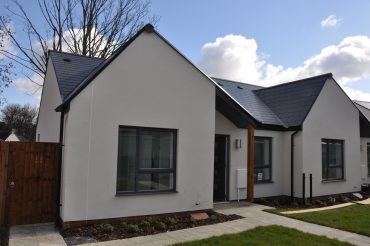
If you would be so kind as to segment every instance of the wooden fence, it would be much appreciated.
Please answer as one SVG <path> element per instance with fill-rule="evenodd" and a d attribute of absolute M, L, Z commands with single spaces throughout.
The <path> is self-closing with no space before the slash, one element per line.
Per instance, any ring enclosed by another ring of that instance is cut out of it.
<path fill-rule="evenodd" d="M 0 224 L 14 225 L 51 222 L 55 220 L 57 193 L 59 144 L 55 143 L 14 142 L 6 142 L 2 141 L 0 144 Z"/>

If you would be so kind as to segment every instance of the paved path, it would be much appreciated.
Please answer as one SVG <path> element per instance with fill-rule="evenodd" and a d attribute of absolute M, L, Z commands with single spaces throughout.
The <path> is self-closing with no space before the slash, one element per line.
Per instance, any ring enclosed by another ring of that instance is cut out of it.
<path fill-rule="evenodd" d="M 84 246 L 131 246 L 137 245 L 152 246 L 169 245 L 182 242 L 197 240 L 229 233 L 235 233 L 251 229 L 257 226 L 265 226 L 275 224 L 298 229 L 302 231 L 337 239 L 359 245 L 370 245 L 370 237 L 363 236 L 356 234 L 335 229 L 292 219 L 264 212 L 261 210 L 269 208 L 261 205 L 241 203 L 242 206 L 235 204 L 218 204 L 214 207 L 217 211 L 226 214 L 238 214 L 244 217 L 243 219 L 217 224 L 192 228 L 146 236 L 88 244 Z M 33 246 L 56 245 L 64 246 L 66 245 L 59 233 L 55 231 L 52 225 L 41 225 L 37 226 L 19 226 L 11 228 L 9 246 L 19 246 L 28 245 Z"/>
<path fill-rule="evenodd" d="M 11 227 L 10 231 L 9 240 L 9 246 L 66 246 L 64 240 L 57 230 L 55 229 L 53 224 L 37 224 L 33 225 L 27 225 L 15 226 Z"/>
<path fill-rule="evenodd" d="M 335 209 L 341 208 L 353 205 L 355 205 L 355 203 L 349 202 L 347 203 L 339 204 L 331 206 L 329 206 L 318 208 L 306 209 L 290 211 L 280 212 L 283 214 L 294 214 L 307 213 L 312 212 L 323 211 Z"/>

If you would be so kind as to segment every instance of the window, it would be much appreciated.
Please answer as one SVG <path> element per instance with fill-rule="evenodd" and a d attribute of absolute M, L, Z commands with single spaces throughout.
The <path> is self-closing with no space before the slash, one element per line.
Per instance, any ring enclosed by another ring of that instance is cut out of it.
<path fill-rule="evenodd" d="M 340 180 L 344 179 L 344 140 L 322 139 L 322 180 Z"/>
<path fill-rule="evenodd" d="M 176 177 L 176 152 L 177 130 L 152 128 L 126 127 L 120 126 L 119 131 L 117 182 L 117 194 L 134 193 L 157 192 L 170 191 L 175 191 Z"/>
<path fill-rule="evenodd" d="M 255 154 L 254 173 L 254 177 L 255 183 L 259 183 L 270 182 L 272 181 L 271 177 L 272 173 L 271 166 L 272 163 L 271 158 L 272 149 L 271 148 L 271 138 L 261 137 L 255 137 Z"/>
<path fill-rule="evenodd" d="M 368 174 L 370 177 L 370 143 L 367 143 L 367 155 L 368 169 Z"/>

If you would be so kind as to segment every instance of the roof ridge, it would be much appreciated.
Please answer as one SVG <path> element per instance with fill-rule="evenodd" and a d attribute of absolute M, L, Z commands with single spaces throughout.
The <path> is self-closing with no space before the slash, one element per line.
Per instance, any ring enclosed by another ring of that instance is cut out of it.
<path fill-rule="evenodd" d="M 267 87 L 265 87 L 249 83 L 239 82 L 241 81 L 236 81 L 228 79 L 221 78 L 217 77 L 210 77 L 213 79 L 223 80 L 226 81 L 240 84 L 244 84 L 258 87 L 265 88 Z"/>
<path fill-rule="evenodd" d="M 317 78 L 324 77 L 333 77 L 333 74 L 331 73 L 326 73 L 324 74 L 318 75 L 305 78 L 297 80 L 284 83 L 275 85 L 274 86 L 266 87 L 265 87 L 261 89 L 255 91 L 260 91 L 269 89 L 273 89 L 273 88 L 285 86 L 295 83 L 305 82 L 305 81 Z"/>
<path fill-rule="evenodd" d="M 104 61 L 102 60 L 106 60 L 107 59 L 103 58 L 88 56 L 79 54 L 66 52 L 62 51 L 50 50 L 48 50 L 48 53 L 52 52 L 57 53 L 69 55 L 78 56 L 88 58 L 94 59 L 98 59 Z"/>

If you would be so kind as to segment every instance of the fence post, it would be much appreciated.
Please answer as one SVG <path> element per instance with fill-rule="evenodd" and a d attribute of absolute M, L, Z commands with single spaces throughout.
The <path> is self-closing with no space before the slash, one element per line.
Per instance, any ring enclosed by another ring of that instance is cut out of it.
<path fill-rule="evenodd" d="M 312 204 L 312 192 L 313 194 L 312 189 L 312 172 L 310 175 L 310 204 Z"/>
<path fill-rule="evenodd" d="M 302 176 L 302 201 L 304 205 L 306 204 L 305 193 L 305 173 L 303 173 Z"/>

